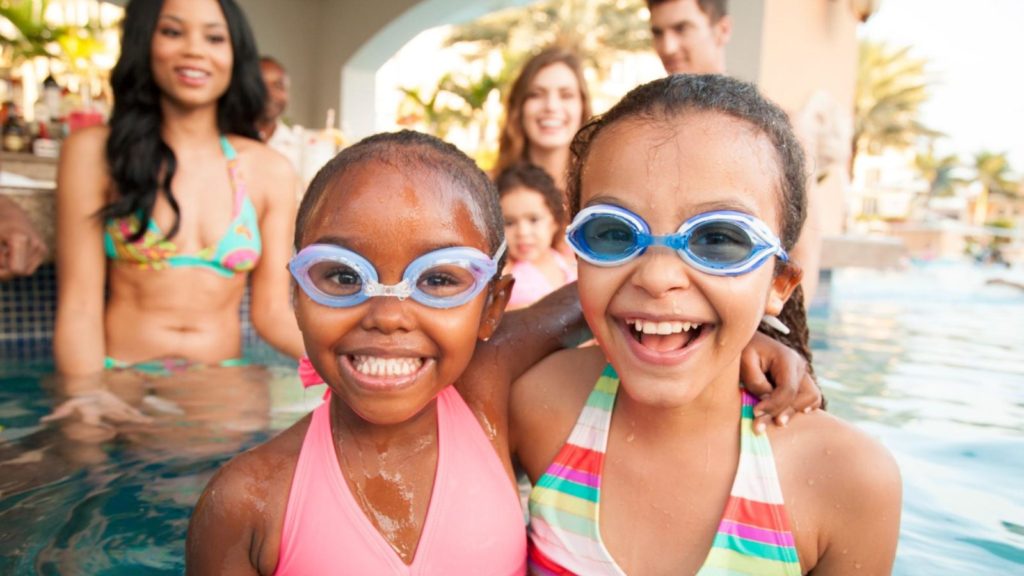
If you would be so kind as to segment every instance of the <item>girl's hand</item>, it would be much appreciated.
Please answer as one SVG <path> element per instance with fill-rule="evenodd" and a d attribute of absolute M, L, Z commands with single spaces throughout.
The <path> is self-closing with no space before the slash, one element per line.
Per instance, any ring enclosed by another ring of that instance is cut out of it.
<path fill-rule="evenodd" d="M 750 392 L 762 400 L 754 408 L 754 429 L 757 434 L 766 431 L 768 422 L 773 420 L 778 426 L 785 426 L 796 412 L 806 412 L 823 407 L 823 396 L 809 370 L 809 365 L 799 353 L 766 335 L 757 331 L 741 355 L 741 380 Z"/>

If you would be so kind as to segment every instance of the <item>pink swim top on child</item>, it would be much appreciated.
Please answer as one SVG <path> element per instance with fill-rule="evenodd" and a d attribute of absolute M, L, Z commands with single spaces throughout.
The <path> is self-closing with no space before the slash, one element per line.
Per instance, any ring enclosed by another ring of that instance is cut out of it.
<path fill-rule="evenodd" d="M 283 525 L 278 565 L 274 573 L 279 576 L 336 573 L 359 575 L 520 575 L 526 572 L 526 541 L 523 511 L 511 481 L 482 428 L 455 388 L 450 386 L 437 396 L 438 457 L 433 491 L 413 562 L 407 566 L 364 514 L 354 498 L 341 471 L 332 438 L 329 400 L 315 410 L 304 440 L 292 482 Z"/>
<path fill-rule="evenodd" d="M 557 265 L 564 275 L 564 281 L 557 285 L 552 285 L 542 272 L 535 265 L 528 261 L 518 261 L 513 264 L 510 271 L 515 280 L 511 296 L 508 305 L 510 309 L 525 307 L 539 300 L 560 287 L 577 279 L 577 273 L 574 265 L 566 260 L 564 256 L 554 249 L 550 249 Z"/>

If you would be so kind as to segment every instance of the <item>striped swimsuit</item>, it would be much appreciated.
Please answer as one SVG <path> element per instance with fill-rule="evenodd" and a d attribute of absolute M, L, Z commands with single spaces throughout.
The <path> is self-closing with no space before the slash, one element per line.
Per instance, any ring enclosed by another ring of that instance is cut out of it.
<path fill-rule="evenodd" d="M 579 574 L 588 576 L 623 575 L 602 542 L 599 531 L 600 493 L 602 467 L 619 379 L 609 364 L 598 380 L 569 438 L 530 494 L 529 565 L 532 574 L 545 575 Z M 698 573 L 699 576 L 796 576 L 802 574 L 767 435 L 754 435 L 752 429 L 754 398 L 743 390 L 741 426 L 741 450 L 739 464 L 727 504 L 709 553 Z"/>

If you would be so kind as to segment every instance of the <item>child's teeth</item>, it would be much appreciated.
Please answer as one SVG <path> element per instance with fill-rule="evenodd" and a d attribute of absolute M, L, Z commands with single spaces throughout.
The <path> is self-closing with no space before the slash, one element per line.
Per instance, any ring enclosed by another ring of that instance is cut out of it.
<path fill-rule="evenodd" d="M 637 319 L 626 322 L 633 326 L 635 331 L 645 334 L 667 335 L 681 333 L 685 331 L 689 331 L 700 326 L 700 324 L 687 322 L 671 321 L 654 322 L 641 319 Z"/>
<path fill-rule="evenodd" d="M 415 373 L 422 365 L 422 360 L 418 358 L 386 358 L 367 356 L 353 356 L 352 363 L 356 371 L 362 374 L 372 376 L 383 376 L 387 377 L 398 376 L 406 376 Z"/>

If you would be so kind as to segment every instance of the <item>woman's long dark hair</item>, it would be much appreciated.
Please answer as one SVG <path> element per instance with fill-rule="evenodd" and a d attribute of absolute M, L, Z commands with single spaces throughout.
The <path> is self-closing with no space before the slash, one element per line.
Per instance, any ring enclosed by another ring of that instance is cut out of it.
<path fill-rule="evenodd" d="M 170 186 L 176 170 L 176 160 L 173 152 L 161 135 L 162 112 L 160 106 L 160 90 L 153 78 L 151 64 L 151 45 L 164 0 L 132 0 L 127 6 L 123 23 L 121 54 L 112 72 L 111 83 L 115 102 L 109 123 L 110 130 L 106 146 L 106 156 L 116 193 L 98 214 L 104 219 L 141 215 L 140 226 L 127 240 L 135 241 L 142 237 L 148 225 L 158 194 L 164 195 L 175 214 L 174 224 L 166 234 L 167 239 L 175 236 L 179 226 L 180 210 Z M 232 0 L 218 0 L 226 20 L 233 53 L 233 65 L 230 84 L 217 103 L 217 122 L 219 131 L 258 139 L 256 122 L 263 108 L 266 94 L 259 67 L 259 54 L 254 36 L 240 7 Z"/>

